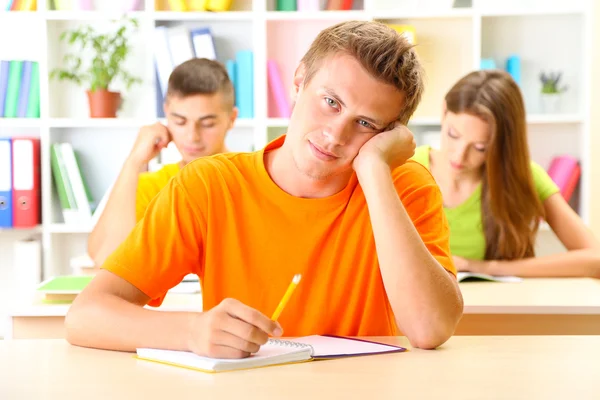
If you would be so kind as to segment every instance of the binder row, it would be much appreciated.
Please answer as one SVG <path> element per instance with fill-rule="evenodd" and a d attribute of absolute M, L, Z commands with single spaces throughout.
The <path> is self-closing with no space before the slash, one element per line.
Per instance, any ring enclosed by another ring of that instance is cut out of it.
<path fill-rule="evenodd" d="M 0 117 L 9 118 L 40 118 L 40 96 L 39 65 L 37 61 L 21 60 L 12 60 L 12 61 L 0 60 Z"/>
<path fill-rule="evenodd" d="M 40 178 L 40 138 L 13 137 L 15 138 L 0 138 L 0 228 L 27 228 L 34 227 L 41 223 Z"/>
<path fill-rule="evenodd" d="M 183 25 L 172 27 L 159 26 L 155 28 L 154 36 L 155 50 L 155 63 L 157 87 L 157 114 L 160 118 L 164 118 L 163 105 L 165 95 L 167 91 L 169 76 L 175 67 L 192 58 L 204 58 L 216 60 L 218 55 L 215 47 L 213 35 L 210 28 L 202 27 L 191 30 Z M 235 104 L 239 111 L 239 118 L 254 118 L 254 90 L 253 83 L 254 79 L 253 52 L 249 50 L 241 50 L 236 53 L 235 60 L 227 60 L 225 64 L 230 78 L 234 86 L 235 96 Z"/>

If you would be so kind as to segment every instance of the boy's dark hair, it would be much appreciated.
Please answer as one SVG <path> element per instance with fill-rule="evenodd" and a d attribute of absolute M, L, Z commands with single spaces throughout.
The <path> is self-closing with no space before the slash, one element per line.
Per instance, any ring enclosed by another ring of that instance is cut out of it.
<path fill-rule="evenodd" d="M 204 58 L 193 58 L 182 63 L 173 70 L 169 78 L 167 94 L 166 99 L 170 96 L 183 97 L 200 94 L 209 94 L 222 93 L 224 98 L 225 105 L 229 108 L 233 108 L 234 104 L 234 88 L 224 65 L 217 61 Z"/>

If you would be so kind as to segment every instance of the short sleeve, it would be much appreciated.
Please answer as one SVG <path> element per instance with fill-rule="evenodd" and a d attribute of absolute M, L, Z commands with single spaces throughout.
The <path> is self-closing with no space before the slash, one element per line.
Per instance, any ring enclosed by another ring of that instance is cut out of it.
<path fill-rule="evenodd" d="M 150 180 L 146 178 L 145 174 L 141 174 L 138 180 L 138 183 L 136 195 L 136 222 L 138 222 L 142 219 L 147 208 L 150 202 L 156 194 L 152 189 Z"/>
<path fill-rule="evenodd" d="M 151 200 L 144 218 L 138 223 L 127 238 L 105 262 L 102 268 L 110 271 L 128 281 L 151 298 L 150 305 L 157 306 L 161 304 L 167 291 L 179 283 L 188 274 L 196 274 L 202 276 L 202 256 L 203 236 L 206 231 L 206 221 L 199 209 L 203 205 L 200 199 L 203 187 L 201 180 L 197 179 L 192 183 L 186 181 L 190 173 L 171 180 L 165 188 Z M 190 199 L 190 195 L 186 189 L 190 183 L 194 185 L 194 199 Z"/>
<path fill-rule="evenodd" d="M 531 167 L 532 175 L 534 183 L 539 199 L 543 202 L 549 197 L 554 194 L 560 191 L 557 185 L 543 168 L 538 164 L 534 162 L 531 162 Z"/>
<path fill-rule="evenodd" d="M 443 206 L 443 202 L 441 192 L 433 177 L 425 167 L 415 161 L 409 161 L 401 167 L 394 170 L 393 175 L 394 183 L 400 198 L 416 229 L 425 245 L 434 258 L 448 271 L 456 276 L 456 271 L 450 251 L 450 230 Z"/>

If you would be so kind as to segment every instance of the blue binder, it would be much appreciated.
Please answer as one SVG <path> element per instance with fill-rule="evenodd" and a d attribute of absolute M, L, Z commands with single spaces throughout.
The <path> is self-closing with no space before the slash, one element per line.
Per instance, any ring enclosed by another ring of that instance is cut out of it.
<path fill-rule="evenodd" d="M 12 142 L 10 138 L 0 138 L 0 228 L 9 228 L 13 227 L 12 190 Z"/>

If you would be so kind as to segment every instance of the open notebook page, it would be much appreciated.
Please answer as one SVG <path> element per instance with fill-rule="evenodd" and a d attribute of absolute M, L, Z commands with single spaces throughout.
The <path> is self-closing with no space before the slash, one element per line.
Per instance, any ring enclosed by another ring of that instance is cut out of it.
<path fill-rule="evenodd" d="M 311 346 L 313 350 L 312 356 L 314 359 L 325 358 L 336 358 L 340 357 L 387 353 L 405 351 L 405 348 L 373 342 L 366 340 L 361 340 L 329 336 L 324 336 L 315 335 L 291 339 L 292 342 L 307 344 Z"/>

